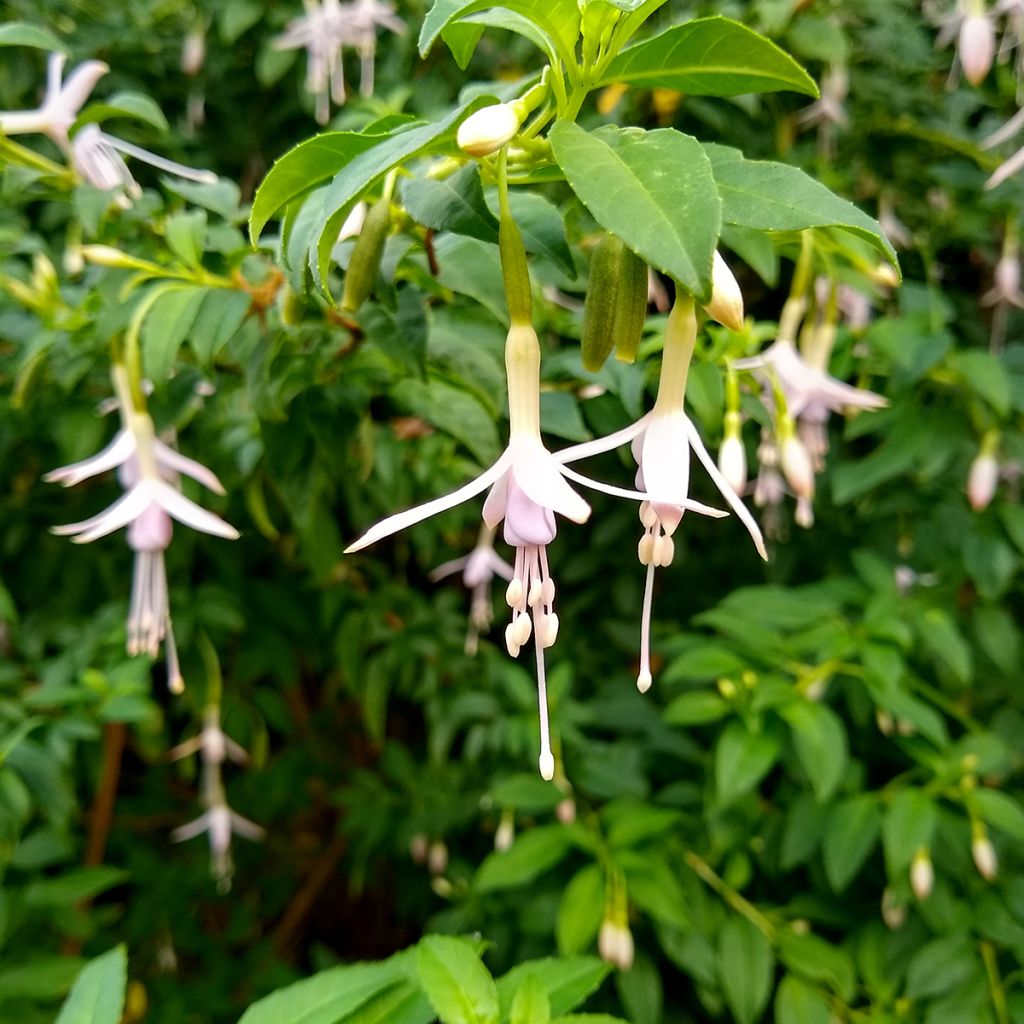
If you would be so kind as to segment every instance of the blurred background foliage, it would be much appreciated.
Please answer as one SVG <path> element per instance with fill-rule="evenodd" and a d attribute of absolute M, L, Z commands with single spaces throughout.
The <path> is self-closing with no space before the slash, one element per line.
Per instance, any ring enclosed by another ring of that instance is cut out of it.
<path fill-rule="evenodd" d="M 221 176 L 218 186 L 176 182 L 136 165 L 145 194 L 124 211 L 93 190 L 9 164 L 0 184 L 0 649 L 0 1022 L 50 1021 L 85 960 L 124 942 L 130 962 L 126 1020 L 227 1023 L 267 992 L 338 962 L 384 958 L 431 932 L 481 935 L 496 975 L 529 958 L 594 954 L 601 921 L 626 904 L 636 955 L 586 1005 L 643 1024 L 865 1021 L 984 1024 L 1024 1020 L 1024 898 L 1021 657 L 1024 314 L 983 304 L 1007 235 L 1017 233 L 1022 185 L 983 186 L 1001 159 L 979 146 L 1018 106 L 1013 59 L 999 61 L 979 88 L 949 78 L 952 55 L 911 0 L 669 2 L 655 21 L 724 13 L 771 35 L 821 80 L 841 67 L 849 79 L 843 120 L 807 128 L 795 95 L 713 101 L 638 91 L 606 96 L 586 118 L 665 126 L 803 167 L 866 209 L 901 221 L 904 286 L 894 292 L 851 277 L 876 307 L 872 321 L 841 329 L 831 371 L 886 394 L 889 409 L 833 422 L 829 465 L 819 483 L 813 530 L 795 527 L 790 506 L 772 511 L 771 562 L 763 568 L 734 521 L 685 520 L 674 566 L 659 575 L 654 624 L 655 688 L 643 698 L 634 689 L 641 589 L 635 509 L 598 495 L 587 528 L 563 528 L 553 549 L 563 628 L 549 668 L 560 771 L 554 785 L 534 777 L 536 697 L 529 666 L 509 661 L 497 635 L 465 654 L 468 594 L 428 573 L 473 546 L 479 512 L 464 506 L 360 555 L 342 559 L 341 548 L 375 518 L 456 487 L 499 453 L 503 431 L 502 307 L 494 246 L 454 236 L 438 239 L 439 280 L 409 234 L 388 243 L 381 292 L 354 337 L 318 299 L 290 292 L 268 248 L 251 251 L 243 223 L 248 201 L 274 159 L 315 130 L 300 56 L 271 46 L 300 5 L 278 0 L 7 1 L 4 15 L 50 28 L 78 59 L 102 58 L 112 70 L 96 94 L 143 92 L 167 115 L 168 131 L 138 120 L 117 122 L 125 138 Z M 129 273 L 75 260 L 82 242 L 109 244 L 164 265 L 192 261 L 235 282 L 188 322 L 162 315 L 142 336 L 148 358 L 175 371 L 150 399 L 156 423 L 220 475 L 230 496 L 217 507 L 244 535 L 231 546 L 179 529 L 167 560 L 187 693 L 169 698 L 161 667 L 123 654 L 130 550 L 115 538 L 77 549 L 47 527 L 91 514 L 114 489 L 105 478 L 67 493 L 40 483 L 43 472 L 101 447 L 112 429 L 96 409 L 109 395 L 107 341 L 132 313 L 119 291 Z M 624 427 L 647 406 L 657 377 L 647 362 L 586 373 L 578 357 L 579 311 L 548 303 L 537 311 L 546 354 L 545 428 L 555 446 Z M 251 752 L 250 767 L 224 769 L 231 806 L 267 830 L 264 843 L 235 842 L 231 890 L 213 882 L 202 840 L 171 846 L 169 832 L 198 813 L 196 766 L 167 752 L 198 730 L 208 688 L 222 674 L 224 731 Z M 413 42 L 425 5 L 401 2 L 410 33 L 380 39 L 375 97 L 351 97 L 331 126 L 357 129 L 389 113 L 437 114 L 464 84 L 442 47 L 419 63 Z M 721 332 L 712 327 L 700 340 L 689 404 L 711 446 L 722 436 Z M 734 261 L 750 314 L 748 344 L 772 337 L 791 271 L 769 259 L 756 272 Z M 0 108 L 33 107 L 45 75 L 41 51 L 8 47 L 0 60 Z M 534 52 L 517 36 L 487 32 L 468 76 L 514 80 L 537 66 Z M 994 497 L 973 510 L 965 491 L 983 437 L 994 438 L 1001 476 Z M 589 226 L 582 209 L 554 187 L 577 269 Z M 587 277 L 538 259 L 539 283 L 580 299 Z M 192 75 L 181 71 L 182 46 L 191 32 L 205 39 L 205 59 Z M 633 470 L 619 453 L 602 457 L 599 476 L 627 483 Z M 662 319 L 652 314 L 645 351 L 657 352 Z M 754 422 L 765 417 L 753 393 L 744 404 Z"/>

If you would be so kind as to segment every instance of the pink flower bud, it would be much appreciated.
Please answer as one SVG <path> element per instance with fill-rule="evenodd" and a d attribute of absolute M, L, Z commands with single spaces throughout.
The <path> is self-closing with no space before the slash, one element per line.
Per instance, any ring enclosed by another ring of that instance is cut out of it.
<path fill-rule="evenodd" d="M 607 919 L 601 925 L 598 941 L 598 948 L 601 958 L 621 970 L 626 971 L 632 967 L 634 960 L 634 944 L 632 935 L 628 927 Z"/>
<path fill-rule="evenodd" d="M 920 901 L 927 900 L 931 894 L 934 884 L 934 869 L 928 850 L 922 846 L 916 853 L 912 863 L 910 872 L 911 888 L 916 898 Z"/>
<path fill-rule="evenodd" d="M 967 496 L 973 510 L 977 512 L 983 511 L 991 502 L 995 495 L 999 478 L 999 464 L 994 454 L 983 450 L 971 464 L 967 485 Z"/>
<path fill-rule="evenodd" d="M 570 796 L 566 796 L 556 807 L 556 816 L 559 822 L 565 825 L 572 824 L 576 819 L 576 801 Z"/>
<path fill-rule="evenodd" d="M 898 901 L 892 889 L 887 887 L 883 892 L 881 904 L 881 915 L 888 928 L 893 931 L 900 930 L 906 922 L 907 914 L 906 906 Z"/>
<path fill-rule="evenodd" d="M 448 865 L 449 853 L 446 844 L 441 840 L 437 840 L 430 845 L 427 859 L 428 869 L 432 875 L 440 875 L 444 873 Z"/>
<path fill-rule="evenodd" d="M 409 848 L 410 857 L 414 863 L 422 865 L 426 862 L 428 853 L 429 841 L 427 836 L 422 833 L 416 833 L 410 841 Z"/>
<path fill-rule="evenodd" d="M 509 813 L 504 813 L 495 834 L 494 843 L 495 850 L 499 852 L 504 852 L 511 848 L 515 840 L 515 833 L 514 816 Z"/>
<path fill-rule="evenodd" d="M 465 153 L 478 158 L 485 157 L 496 152 L 509 142 L 520 129 L 520 115 L 515 106 L 509 103 L 503 103 L 482 108 L 464 120 L 457 131 L 457 144 Z"/>
<path fill-rule="evenodd" d="M 812 461 L 805 445 L 797 436 L 791 435 L 783 439 L 780 446 L 780 463 L 787 482 L 798 498 L 812 499 L 814 495 L 815 485 Z"/>
<path fill-rule="evenodd" d="M 958 53 L 965 77 L 972 85 L 979 86 L 991 69 L 995 57 L 996 43 L 995 26 L 986 13 L 972 13 L 965 17 L 961 26 L 958 45 Z"/>
<path fill-rule="evenodd" d="M 975 826 L 972 842 L 972 856 L 976 867 L 980 875 L 987 881 L 994 881 L 998 873 L 998 860 L 996 852 L 992 843 L 985 831 L 984 826 L 979 823 Z"/>
<path fill-rule="evenodd" d="M 719 452 L 718 463 L 719 469 L 729 485 L 738 494 L 742 494 L 746 486 L 747 480 L 747 464 L 745 448 L 740 437 L 735 434 L 727 434 L 723 441 Z"/>

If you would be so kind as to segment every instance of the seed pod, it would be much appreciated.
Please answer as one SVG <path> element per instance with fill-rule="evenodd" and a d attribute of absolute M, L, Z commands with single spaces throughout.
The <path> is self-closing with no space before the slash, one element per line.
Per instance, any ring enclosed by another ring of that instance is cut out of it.
<path fill-rule="evenodd" d="M 372 292 L 379 270 L 384 248 L 391 226 L 390 199 L 382 198 L 368 211 L 351 255 L 345 279 L 341 308 L 343 312 L 356 313 Z"/>
<path fill-rule="evenodd" d="M 593 252 L 584 311 L 581 341 L 583 366 L 591 372 L 599 371 L 614 347 L 615 339 L 615 323 L 619 289 L 619 281 L 622 264 L 623 243 L 613 235 L 607 233 Z"/>
<path fill-rule="evenodd" d="M 624 245 L 620 263 L 619 286 L 613 327 L 613 331 L 617 360 L 628 363 L 634 362 L 641 338 L 648 308 L 648 268 L 645 262 Z"/>

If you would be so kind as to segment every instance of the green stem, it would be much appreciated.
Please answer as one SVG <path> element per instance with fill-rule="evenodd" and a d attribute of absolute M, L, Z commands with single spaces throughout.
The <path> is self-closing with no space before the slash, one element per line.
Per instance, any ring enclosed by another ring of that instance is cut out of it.
<path fill-rule="evenodd" d="M 774 924 L 752 904 L 730 886 L 697 854 L 690 849 L 684 852 L 684 858 L 688 866 L 733 909 L 761 931 L 767 940 L 774 944 L 777 936 L 777 930 Z"/>
<path fill-rule="evenodd" d="M 989 942 L 981 941 L 980 948 L 986 971 L 991 999 L 997 1020 L 1001 1024 L 1011 1024 L 1005 992 L 999 976 L 998 965 L 994 948 Z"/>

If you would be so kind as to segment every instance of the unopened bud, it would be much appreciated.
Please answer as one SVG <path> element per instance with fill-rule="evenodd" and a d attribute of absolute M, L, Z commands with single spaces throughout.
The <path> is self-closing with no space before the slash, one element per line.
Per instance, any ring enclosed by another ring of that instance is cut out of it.
<path fill-rule="evenodd" d="M 971 13 L 966 16 L 961 25 L 958 44 L 958 53 L 965 77 L 974 86 L 980 85 L 992 68 L 996 47 L 995 27 L 987 13 Z"/>
<path fill-rule="evenodd" d="M 634 944 L 632 934 L 627 926 L 606 919 L 601 926 L 598 941 L 598 951 L 602 959 L 623 971 L 627 971 L 632 967 L 634 960 Z"/>
<path fill-rule="evenodd" d="M 872 270 L 868 271 L 868 277 L 875 283 L 884 287 L 895 288 L 899 286 L 900 282 L 899 272 L 889 263 L 879 263 Z"/>
<path fill-rule="evenodd" d="M 641 340 L 648 308 L 648 268 L 646 263 L 628 248 L 624 246 L 621 256 L 613 329 L 616 357 L 620 362 L 633 363 Z"/>
<path fill-rule="evenodd" d="M 907 907 L 898 900 L 893 890 L 887 886 L 883 892 L 881 903 L 881 915 L 887 927 L 894 931 L 900 930 L 906 922 L 907 914 Z"/>
<path fill-rule="evenodd" d="M 113 247 L 105 245 L 86 245 L 81 247 L 81 255 L 88 262 L 96 265 L 119 269 L 130 269 L 151 271 L 155 268 L 160 270 L 155 264 L 140 259 Z"/>
<path fill-rule="evenodd" d="M 781 466 L 787 482 L 798 498 L 812 499 L 814 495 L 815 485 L 812 461 L 805 445 L 794 433 L 782 439 L 779 452 Z"/>
<path fill-rule="evenodd" d="M 543 750 L 539 756 L 538 763 L 540 775 L 546 781 L 550 781 L 554 778 L 555 764 L 553 755 L 550 750 Z"/>
<path fill-rule="evenodd" d="M 998 460 L 994 454 L 983 449 L 971 464 L 967 485 L 967 495 L 972 509 L 976 512 L 981 512 L 990 504 L 995 495 L 998 484 L 1000 471 Z"/>
<path fill-rule="evenodd" d="M 486 157 L 498 151 L 510 141 L 518 131 L 521 123 L 520 114 L 515 105 L 510 103 L 501 103 L 482 108 L 469 116 L 460 126 L 457 133 L 457 144 L 463 151 L 476 158 Z"/>
<path fill-rule="evenodd" d="M 77 244 L 69 244 L 65 249 L 63 257 L 63 266 L 66 273 L 71 277 L 76 277 L 80 275 L 84 269 L 85 263 L 81 246 Z"/>
<path fill-rule="evenodd" d="M 650 671 L 644 670 L 638 674 L 636 683 L 638 691 L 642 694 L 648 693 L 653 683 L 653 678 Z"/>
<path fill-rule="evenodd" d="M 747 481 L 747 467 L 746 452 L 741 438 L 738 433 L 727 433 L 719 450 L 718 461 L 718 468 L 731 488 L 738 494 L 742 494 L 745 489 Z"/>
<path fill-rule="evenodd" d="M 564 825 L 572 824 L 576 819 L 576 802 L 570 795 L 561 800 L 555 810 L 557 820 Z"/>
<path fill-rule="evenodd" d="M 422 864 L 426 863 L 428 854 L 429 842 L 428 837 L 422 833 L 416 833 L 410 841 L 409 851 L 412 861 L 417 864 Z"/>
<path fill-rule="evenodd" d="M 507 811 L 502 815 L 494 840 L 494 847 L 496 851 L 501 852 L 507 851 L 513 844 L 515 837 L 515 831 L 514 816 L 511 811 Z"/>
<path fill-rule="evenodd" d="M 994 881 L 998 873 L 998 858 L 994 847 L 986 832 L 983 824 L 976 822 L 972 828 L 972 856 L 976 867 L 980 875 L 987 881 Z"/>
<path fill-rule="evenodd" d="M 345 312 L 354 313 L 358 311 L 373 291 L 379 273 L 385 245 L 391 229 L 391 204 L 389 198 L 384 197 L 372 206 L 367 213 L 350 257 L 344 280 L 344 287 L 341 308 Z"/>
<path fill-rule="evenodd" d="M 895 730 L 895 723 L 890 713 L 883 709 L 879 708 L 876 711 L 876 723 L 879 730 L 883 735 L 889 737 L 893 735 Z"/>
<path fill-rule="evenodd" d="M 717 249 L 714 254 L 712 278 L 712 297 L 705 310 L 714 320 L 733 331 L 741 331 L 744 324 L 744 302 L 740 287 L 734 275 Z"/>
<path fill-rule="evenodd" d="M 196 76 L 202 68 L 205 60 L 206 53 L 205 34 L 201 29 L 194 29 L 186 35 L 183 44 L 180 67 L 183 73 L 188 76 Z"/>
<path fill-rule="evenodd" d="M 591 259 L 581 334 L 581 355 L 584 368 L 592 372 L 599 372 L 615 345 L 615 323 L 624 246 L 621 240 L 607 232 L 594 248 Z"/>
<path fill-rule="evenodd" d="M 437 840 L 430 845 L 427 860 L 428 868 L 431 874 L 436 876 L 444 873 L 448 865 L 449 856 L 449 852 L 447 847 L 443 840 Z"/>
<path fill-rule="evenodd" d="M 926 901 L 931 894 L 934 884 L 934 869 L 929 852 L 925 847 L 920 847 L 914 856 L 910 871 L 911 888 L 916 898 L 920 901 Z"/>

